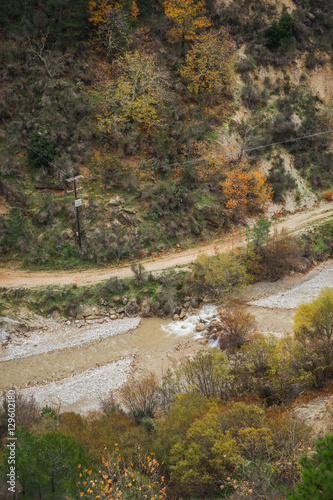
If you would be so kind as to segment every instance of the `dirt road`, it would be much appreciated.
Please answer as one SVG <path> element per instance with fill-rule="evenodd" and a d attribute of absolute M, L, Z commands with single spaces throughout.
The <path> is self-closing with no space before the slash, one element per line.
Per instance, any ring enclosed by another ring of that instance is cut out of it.
<path fill-rule="evenodd" d="M 67 285 L 71 284 L 84 285 L 97 283 L 115 276 L 122 278 L 133 276 L 130 266 L 110 267 L 112 266 L 101 269 L 45 272 L 31 272 L 20 270 L 4 269 L 0 269 L 0 286 L 8 288 L 20 288 L 41 287 L 51 285 Z M 245 244 L 245 236 L 244 231 L 239 231 L 228 235 L 208 245 L 196 247 L 176 253 L 169 254 L 163 257 L 142 261 L 147 271 L 154 271 L 172 268 L 178 266 L 185 266 L 193 262 L 200 253 L 211 255 L 218 251 L 224 252 L 230 250 L 235 247 Z M 333 216 L 333 204 L 324 203 L 318 207 L 306 210 L 286 217 L 282 220 L 275 222 L 272 226 L 272 230 L 277 229 L 277 230 L 286 229 L 291 232 L 295 232 L 311 226 L 315 223 L 323 222 L 329 219 Z"/>

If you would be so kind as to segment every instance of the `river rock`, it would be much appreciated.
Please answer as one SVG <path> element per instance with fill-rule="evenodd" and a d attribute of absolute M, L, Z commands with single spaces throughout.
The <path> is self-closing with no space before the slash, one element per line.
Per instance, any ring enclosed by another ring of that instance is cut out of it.
<path fill-rule="evenodd" d="M 201 322 L 199 322 L 198 324 L 197 322 L 196 329 L 197 332 L 201 332 L 205 330 L 206 328 L 206 324 Z"/>
<path fill-rule="evenodd" d="M 131 299 L 127 305 L 125 310 L 126 314 L 130 316 L 134 316 L 138 314 L 139 310 L 139 307 L 137 303 L 136 299 Z"/>
<path fill-rule="evenodd" d="M 83 317 L 88 317 L 95 313 L 94 312 L 92 307 L 88 305 L 84 305 L 82 311 L 82 313 L 81 313 Z"/>
<path fill-rule="evenodd" d="M 175 321 L 179 321 L 180 320 L 180 316 L 178 314 L 174 314 L 173 316 L 173 320 Z"/>
<path fill-rule="evenodd" d="M 143 303 L 141 305 L 141 314 L 144 318 L 145 317 L 149 316 L 151 311 L 151 307 L 148 301 L 143 301 Z"/>
<path fill-rule="evenodd" d="M 182 309 L 179 316 L 181 317 L 179 318 L 183 320 L 184 318 L 185 320 L 186 315 L 186 311 L 183 309 Z"/>

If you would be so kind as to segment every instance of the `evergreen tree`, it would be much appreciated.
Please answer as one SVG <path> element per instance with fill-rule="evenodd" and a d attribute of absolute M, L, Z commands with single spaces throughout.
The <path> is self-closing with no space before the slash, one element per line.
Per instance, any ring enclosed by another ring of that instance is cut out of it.
<path fill-rule="evenodd" d="M 324 438 L 318 441 L 315 446 L 315 450 L 314 454 L 302 455 L 300 462 L 302 466 L 302 481 L 296 485 L 295 492 L 290 493 L 287 500 L 332 500 L 333 496 L 333 435 L 327 434 Z"/>

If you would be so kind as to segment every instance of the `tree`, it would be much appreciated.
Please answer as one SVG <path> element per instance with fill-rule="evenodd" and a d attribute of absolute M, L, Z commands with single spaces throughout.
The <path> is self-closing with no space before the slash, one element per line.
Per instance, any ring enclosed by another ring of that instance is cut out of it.
<path fill-rule="evenodd" d="M 164 3 L 165 14 L 174 24 L 170 31 L 169 37 L 172 42 L 181 42 L 181 49 L 184 50 L 185 41 L 191 41 L 196 37 L 198 30 L 211 26 L 211 22 L 205 14 L 205 4 L 204 0 L 165 0 Z"/>
<path fill-rule="evenodd" d="M 134 35 L 134 31 L 131 25 L 131 18 L 137 17 L 137 8 L 135 0 L 131 2 L 131 5 L 123 5 L 124 2 L 119 3 L 114 1 L 105 0 L 98 3 L 94 1 L 89 1 L 89 22 L 95 27 L 95 31 L 100 42 L 104 45 L 111 56 L 117 55 L 124 50 L 133 39 Z"/>
<path fill-rule="evenodd" d="M 269 39 L 267 45 L 271 49 L 279 47 L 283 39 L 288 39 L 292 38 L 295 23 L 293 19 L 290 14 L 286 12 L 283 14 L 278 22 L 275 20 L 268 29 L 267 35 Z"/>
<path fill-rule="evenodd" d="M 136 123 L 140 127 L 148 129 L 158 125 L 161 121 L 160 114 L 167 96 L 168 80 L 168 76 L 166 72 L 157 65 L 156 59 L 153 55 L 145 54 L 136 51 L 127 53 L 117 61 L 121 74 L 116 80 L 105 85 L 102 89 L 95 91 L 92 95 L 93 100 L 97 109 L 98 124 L 98 128 L 106 132 L 116 132 L 118 135 L 125 125 L 132 122 Z"/>
<path fill-rule="evenodd" d="M 324 287 L 319 294 L 318 297 L 311 302 L 301 304 L 296 310 L 294 318 L 294 333 L 299 345 L 299 360 L 305 370 L 310 371 L 315 375 L 317 384 L 321 384 L 325 378 L 333 376 L 333 288 L 328 287 Z"/>
<path fill-rule="evenodd" d="M 235 253 L 222 253 L 212 257 L 206 255 L 202 255 L 197 258 L 194 264 L 192 278 L 193 290 L 200 295 L 205 294 L 213 298 L 219 298 L 225 300 L 237 296 L 245 287 L 249 282 L 250 278 L 245 265 L 238 257 Z"/>
<path fill-rule="evenodd" d="M 226 204 L 230 217 L 235 221 L 241 221 L 247 216 L 251 214 L 261 212 L 264 208 L 267 202 L 271 201 L 272 193 L 272 187 L 267 183 L 267 179 L 262 173 L 258 171 L 249 170 L 249 166 L 241 165 L 227 173 L 226 180 L 220 183 L 224 192 L 228 198 Z"/>
<path fill-rule="evenodd" d="M 206 94 L 215 95 L 224 90 L 229 90 L 234 80 L 235 45 L 231 40 L 228 33 L 223 27 L 216 31 L 211 31 L 203 35 L 195 41 L 193 46 L 188 52 L 186 56 L 185 62 L 180 71 L 181 76 L 186 80 L 188 89 L 195 94 Z"/>
<path fill-rule="evenodd" d="M 247 226 L 246 229 L 246 235 L 249 246 L 253 245 L 253 246 L 256 251 L 260 250 L 263 245 L 266 241 L 269 235 L 271 225 L 271 221 L 265 218 L 260 216 L 255 224 L 251 227 Z"/>
<path fill-rule="evenodd" d="M 22 486 L 25 499 L 64 498 L 75 491 L 75 484 L 79 476 L 77 465 L 85 461 L 85 458 L 81 450 L 81 445 L 75 442 L 71 437 L 56 433 L 50 433 L 42 435 L 34 435 L 29 431 L 23 428 L 18 432 L 17 451 L 17 474 L 18 480 Z"/>
<path fill-rule="evenodd" d="M 31 166 L 40 168 L 43 167 L 49 170 L 53 167 L 49 165 L 54 159 L 56 155 L 55 148 L 54 144 L 48 139 L 44 136 L 38 133 L 34 133 L 30 135 L 29 147 L 28 152 L 28 160 Z"/>
<path fill-rule="evenodd" d="M 314 452 L 301 457 L 300 462 L 302 469 L 302 479 L 300 483 L 296 484 L 295 492 L 291 492 L 288 496 L 288 500 L 332 500 L 333 484 L 333 435 L 327 434 L 324 438 L 316 442 L 315 448 Z"/>

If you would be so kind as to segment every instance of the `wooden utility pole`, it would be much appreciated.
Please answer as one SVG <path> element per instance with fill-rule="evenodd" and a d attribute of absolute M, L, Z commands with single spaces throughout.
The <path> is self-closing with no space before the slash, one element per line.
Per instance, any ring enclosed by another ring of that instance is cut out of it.
<path fill-rule="evenodd" d="M 76 185 L 77 180 L 85 177 L 82 175 L 78 175 L 78 176 L 66 179 L 67 183 L 73 182 L 73 188 L 75 189 L 67 191 L 69 193 L 74 192 L 74 208 L 76 212 L 77 228 L 76 237 L 77 235 L 80 251 L 81 249 L 81 234 L 80 223 L 79 212 L 79 208 L 82 204 L 82 200 L 77 197 L 77 191 L 78 191 L 83 188 L 77 188 L 77 183 Z"/>

